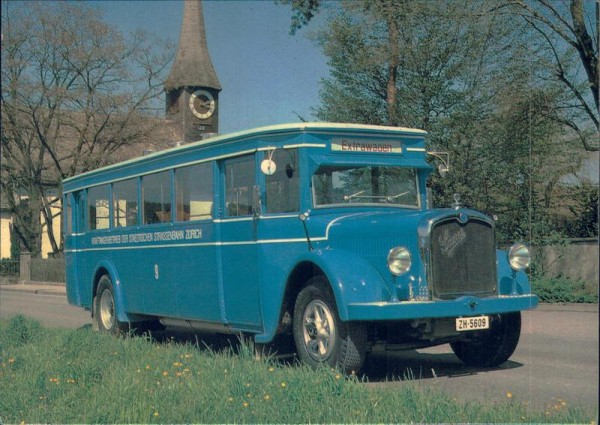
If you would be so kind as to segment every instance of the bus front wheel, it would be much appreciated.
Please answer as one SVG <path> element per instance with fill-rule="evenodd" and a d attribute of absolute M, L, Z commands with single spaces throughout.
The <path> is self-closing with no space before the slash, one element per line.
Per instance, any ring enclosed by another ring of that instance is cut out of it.
<path fill-rule="evenodd" d="M 479 337 L 471 341 L 464 341 L 454 342 L 450 344 L 451 348 L 459 359 L 468 366 L 495 367 L 507 361 L 516 349 L 520 337 L 521 325 L 521 316 L 520 312 L 511 312 L 513 313 L 500 314 L 492 318 L 491 326 L 490 330 L 481 333 Z"/>
<path fill-rule="evenodd" d="M 113 285 L 109 276 L 103 275 L 100 279 L 96 296 L 94 300 L 94 323 L 96 328 L 101 332 L 105 332 L 115 334 L 119 334 L 125 332 L 127 327 L 124 323 L 118 321 L 116 315 L 116 308 Z"/>
<path fill-rule="evenodd" d="M 357 373 L 360 369 L 366 356 L 367 338 L 367 330 L 364 324 L 341 321 L 338 314 L 334 296 L 326 279 L 320 275 L 309 281 L 307 285 L 299 294 L 295 303 L 293 323 L 293 333 L 297 351 L 301 360 L 312 367 L 316 367 L 320 364 L 325 364 L 337 368 L 346 374 Z"/>

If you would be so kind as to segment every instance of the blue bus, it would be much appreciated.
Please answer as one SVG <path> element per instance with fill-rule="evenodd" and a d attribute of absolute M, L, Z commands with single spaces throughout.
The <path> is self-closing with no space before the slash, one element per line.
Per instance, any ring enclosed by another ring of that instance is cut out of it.
<path fill-rule="evenodd" d="M 90 310 L 95 329 L 115 333 L 161 324 L 200 332 L 237 333 L 251 336 L 258 345 L 272 342 L 278 336 L 293 338 L 299 358 L 310 365 L 327 364 L 347 372 L 359 370 L 367 354 L 374 349 L 406 349 L 449 343 L 458 357 L 467 365 L 496 366 L 508 360 L 518 344 L 521 325 L 520 311 L 537 306 L 525 271 L 530 259 L 528 247 L 517 243 L 507 252 L 497 250 L 493 219 L 456 202 L 447 208 L 434 209 L 429 205 L 426 184 L 433 168 L 427 161 L 426 132 L 416 129 L 333 123 L 303 123 L 267 127 L 214 137 L 88 172 L 63 181 L 67 295 L 70 303 Z"/>

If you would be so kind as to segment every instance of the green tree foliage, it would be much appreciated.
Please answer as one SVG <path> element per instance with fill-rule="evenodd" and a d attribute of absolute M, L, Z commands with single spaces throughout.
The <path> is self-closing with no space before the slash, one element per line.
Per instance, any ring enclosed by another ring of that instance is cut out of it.
<path fill-rule="evenodd" d="M 53 234 L 53 223 L 58 217 L 52 206 L 59 202 L 48 196 L 48 189 L 57 189 L 61 179 L 108 164 L 126 146 L 147 141 L 161 122 L 148 118 L 156 115 L 156 99 L 162 92 L 163 72 L 170 59 L 162 43 L 142 33 L 136 33 L 126 37 L 104 22 L 99 9 L 72 2 L 27 2 L 5 1 L 2 5 L 2 83 L 1 191 L 15 218 L 14 229 L 25 249 L 36 255 L 40 252 L 42 223 L 46 226 L 54 254 L 61 251 L 60 235 Z"/>
<path fill-rule="evenodd" d="M 428 150 L 450 151 L 452 170 L 443 180 L 436 172 L 430 180 L 437 206 L 450 205 L 453 193 L 458 192 L 469 206 L 497 216 L 500 243 L 518 239 L 532 241 L 555 234 L 551 217 L 558 207 L 554 188 L 565 174 L 574 172 L 581 164 L 583 152 L 579 145 L 580 135 L 558 118 L 571 96 L 556 79 L 549 78 L 547 62 L 532 59 L 532 28 L 495 2 L 475 2 L 460 0 L 445 2 L 381 0 L 372 2 L 350 2 L 330 13 L 328 24 L 318 35 L 318 40 L 329 60 L 330 77 L 322 81 L 321 104 L 316 110 L 317 118 L 329 121 L 365 123 L 423 128 L 429 132 Z M 395 95 L 390 95 L 390 81 L 394 82 Z"/>

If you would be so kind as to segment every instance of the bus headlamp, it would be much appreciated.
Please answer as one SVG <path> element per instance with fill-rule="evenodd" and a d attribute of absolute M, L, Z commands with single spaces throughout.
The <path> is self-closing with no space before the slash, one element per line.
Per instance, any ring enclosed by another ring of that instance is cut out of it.
<path fill-rule="evenodd" d="M 391 249 L 387 257 L 387 264 L 390 271 L 393 275 L 399 276 L 406 273 L 410 269 L 412 261 L 410 253 L 408 249 L 404 247 L 396 247 Z"/>
<path fill-rule="evenodd" d="M 528 247 L 523 244 L 518 243 L 512 246 L 509 251 L 508 256 L 509 263 L 512 269 L 518 271 L 523 270 L 529 266 L 531 261 L 531 255 Z"/>

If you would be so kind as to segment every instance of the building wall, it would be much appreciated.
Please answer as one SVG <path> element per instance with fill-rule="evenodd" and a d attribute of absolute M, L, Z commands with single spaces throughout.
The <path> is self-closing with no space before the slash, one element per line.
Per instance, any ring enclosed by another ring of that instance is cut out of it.
<path fill-rule="evenodd" d="M 12 223 L 12 217 L 9 211 L 5 210 L 0 210 L 0 258 L 10 258 L 11 252 L 10 226 Z"/>
<path fill-rule="evenodd" d="M 10 258 L 11 247 L 10 232 L 10 226 L 13 221 L 11 214 L 8 210 L 0 210 L 0 258 Z M 41 254 L 41 258 L 48 258 L 48 253 L 52 253 L 52 248 L 49 239 L 45 223 L 42 227 Z M 56 241 L 59 245 L 62 220 L 60 214 L 53 219 L 53 228 Z M 60 213 L 60 202 L 51 208 L 53 215 Z M 44 222 L 43 214 L 40 214 L 40 219 L 43 224 Z"/>

